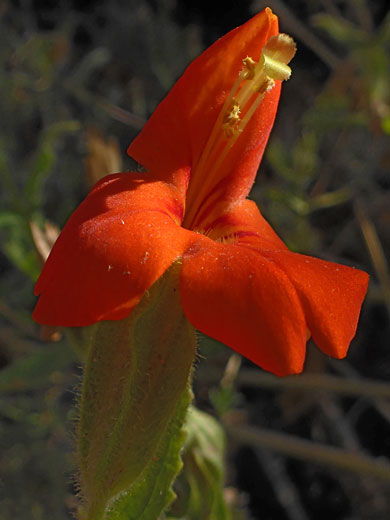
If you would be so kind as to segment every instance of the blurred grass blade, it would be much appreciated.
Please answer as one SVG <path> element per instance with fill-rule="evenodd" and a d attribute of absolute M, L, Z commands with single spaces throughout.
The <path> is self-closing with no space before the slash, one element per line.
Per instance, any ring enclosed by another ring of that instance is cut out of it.
<path fill-rule="evenodd" d="M 333 207 L 347 202 L 351 199 L 352 193 L 349 187 L 347 186 L 331 192 L 322 193 L 311 198 L 310 203 L 311 210 L 315 210 Z"/>
<path fill-rule="evenodd" d="M 33 166 L 24 190 L 26 199 L 30 201 L 33 209 L 38 208 L 42 206 L 42 188 L 44 182 L 54 166 L 57 156 L 55 148 L 56 140 L 65 133 L 74 133 L 80 129 L 80 123 L 74 120 L 62 121 L 53 124 L 46 129 L 43 135 Z"/>
<path fill-rule="evenodd" d="M 2 249 L 9 259 L 15 266 L 34 280 L 38 277 L 40 270 L 37 256 L 33 248 L 32 238 L 28 224 L 24 216 L 17 213 L 9 212 L 0 212 L 0 229 L 3 228 L 6 230 L 6 238 Z"/>
<path fill-rule="evenodd" d="M 356 217 L 360 226 L 364 238 L 376 273 L 385 297 L 386 301 L 389 302 L 390 296 L 390 279 L 389 266 L 380 240 L 373 223 L 369 218 L 362 205 L 360 202 L 355 202 L 354 208 Z"/>

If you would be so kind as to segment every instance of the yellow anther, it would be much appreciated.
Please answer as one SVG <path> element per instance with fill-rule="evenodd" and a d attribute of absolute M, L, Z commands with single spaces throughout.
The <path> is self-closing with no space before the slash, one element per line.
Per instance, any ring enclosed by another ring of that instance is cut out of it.
<path fill-rule="evenodd" d="M 247 56 L 247 57 L 243 59 L 243 63 L 244 67 L 240 74 L 241 79 L 246 80 L 250 80 L 254 78 L 255 77 L 255 73 L 256 63 L 251 57 Z"/>
<path fill-rule="evenodd" d="M 239 104 L 236 99 L 232 99 L 232 101 L 227 110 L 223 118 L 222 125 L 225 133 L 228 138 L 234 135 L 237 126 L 240 121 L 240 117 L 241 109 Z"/>
<path fill-rule="evenodd" d="M 264 94 L 268 92 L 275 86 L 275 82 L 272 78 L 268 77 L 265 77 L 260 84 L 255 86 L 254 90 L 260 94 Z"/>

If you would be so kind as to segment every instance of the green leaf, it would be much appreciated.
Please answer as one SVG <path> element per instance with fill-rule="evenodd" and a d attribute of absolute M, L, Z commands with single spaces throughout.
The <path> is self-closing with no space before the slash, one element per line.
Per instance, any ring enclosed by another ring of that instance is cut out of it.
<path fill-rule="evenodd" d="M 169 515 L 169 519 L 182 518 L 196 520 L 228 520 L 232 517 L 225 503 L 223 494 L 224 478 L 224 465 L 225 435 L 222 428 L 215 418 L 191 406 L 188 411 L 185 428 L 187 435 L 183 456 L 184 467 L 175 485 L 179 497 L 173 505 Z"/>
<path fill-rule="evenodd" d="M 320 195 L 313 197 L 310 201 L 310 205 L 311 211 L 326 208 L 330 208 L 338 205 L 343 204 L 351 200 L 352 194 L 350 188 L 347 186 L 335 191 L 324 193 Z"/>
<path fill-rule="evenodd" d="M 108 520 L 150 520 L 158 518 L 159 514 L 174 500 L 175 495 L 171 488 L 172 482 L 183 466 L 179 454 L 185 439 L 185 435 L 182 426 L 192 396 L 190 390 L 182 396 L 174 418 L 163 438 L 154 456 L 140 477 L 134 484 L 131 490 L 122 494 L 108 506 L 106 514 L 104 518 Z"/>
<path fill-rule="evenodd" d="M 386 115 L 382 120 L 381 124 L 383 132 L 387 135 L 390 135 L 390 115 Z"/>
<path fill-rule="evenodd" d="M 189 382 L 192 364 L 196 353 L 196 340 L 194 330 L 183 314 L 178 288 L 180 264 L 176 262 L 154 286 L 149 290 L 129 317 L 119 321 L 101 322 L 91 328 L 80 406 L 80 419 L 78 431 L 78 452 L 81 495 L 84 499 L 84 509 L 79 518 L 89 520 L 143 518 L 149 520 L 156 520 L 174 496 L 170 488 L 174 477 L 180 469 L 180 448 L 183 440 L 181 428 L 190 399 Z"/>
<path fill-rule="evenodd" d="M 16 213 L 9 211 L 3 211 L 5 212 L 0 212 L 0 228 L 3 227 L 15 227 L 20 225 L 24 223 L 22 217 L 17 213 Z"/>

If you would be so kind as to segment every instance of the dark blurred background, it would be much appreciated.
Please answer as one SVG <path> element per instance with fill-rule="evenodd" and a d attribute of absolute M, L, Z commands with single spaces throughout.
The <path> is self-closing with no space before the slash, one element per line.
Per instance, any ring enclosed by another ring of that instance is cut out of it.
<path fill-rule="evenodd" d="M 215 342 L 202 337 L 195 389 L 197 405 L 222 419 L 228 432 L 226 495 L 234 519 L 289 520 L 385 520 L 390 518 L 390 321 L 390 275 L 388 262 L 390 247 L 390 18 L 388 0 L 245 0 L 237 1 L 121 0 L 102 1 L 0 0 L 0 391 L 0 520 L 71 519 L 76 503 L 73 481 L 72 438 L 75 396 L 81 373 L 81 364 L 59 330 L 37 327 L 29 317 L 34 305 L 33 286 L 59 229 L 96 180 L 107 173 L 136 167 L 125 154 L 126 147 L 189 62 L 208 45 L 268 4 L 280 18 L 281 30 L 292 35 L 298 44 L 291 81 L 284 85 L 278 117 L 252 194 L 262 211 L 291 249 L 365 269 L 372 276 L 358 331 L 346 361 L 332 361 L 310 345 L 304 375 L 281 379 L 268 375 Z"/>

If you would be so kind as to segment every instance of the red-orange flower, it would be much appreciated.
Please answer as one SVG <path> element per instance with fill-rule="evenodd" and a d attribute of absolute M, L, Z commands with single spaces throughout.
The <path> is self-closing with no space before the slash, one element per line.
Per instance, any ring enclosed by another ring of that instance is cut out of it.
<path fill-rule="evenodd" d="M 285 35 L 278 35 L 278 21 L 269 8 L 242 25 L 219 40 L 191 64 L 156 110 L 142 131 L 129 147 L 129 154 L 147 169 L 147 173 L 123 173 L 107 176 L 97 184 L 69 220 L 55 245 L 36 286 L 36 294 L 41 294 L 33 316 L 40 323 L 65 326 L 85 326 L 101 320 L 120 320 L 129 314 L 145 292 L 178 257 L 182 259 L 180 290 L 184 312 L 196 328 L 228 345 L 265 369 L 280 375 L 302 371 L 308 330 L 321 350 L 334 357 L 344 357 L 355 333 L 361 304 L 367 288 L 368 276 L 358 270 L 290 252 L 263 218 L 255 204 L 246 198 L 253 183 L 276 113 L 281 81 L 289 76 L 288 62 L 294 54 L 293 41 Z"/>

